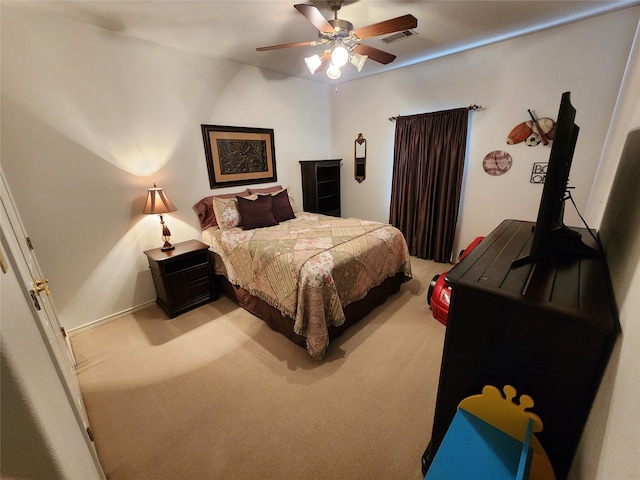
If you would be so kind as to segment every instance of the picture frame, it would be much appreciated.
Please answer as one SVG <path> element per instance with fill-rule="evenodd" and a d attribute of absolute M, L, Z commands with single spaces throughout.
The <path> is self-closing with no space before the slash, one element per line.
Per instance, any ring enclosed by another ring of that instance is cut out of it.
<path fill-rule="evenodd" d="M 208 173 L 211 189 L 225 187 L 277 181 L 274 135 L 274 129 L 211 125 L 201 124 Z"/>

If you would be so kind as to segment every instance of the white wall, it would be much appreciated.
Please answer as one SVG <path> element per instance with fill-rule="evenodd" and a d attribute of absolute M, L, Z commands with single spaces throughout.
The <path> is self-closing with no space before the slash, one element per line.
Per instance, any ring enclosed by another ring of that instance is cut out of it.
<path fill-rule="evenodd" d="M 587 216 L 602 220 L 600 232 L 606 253 L 615 296 L 619 311 L 622 334 L 619 338 L 601 385 L 583 436 L 583 441 L 574 461 L 571 479 L 579 480 L 604 479 L 640 479 L 640 439 L 638 435 L 640 428 L 637 400 L 640 389 L 640 378 L 637 372 L 640 365 L 640 257 L 640 151 L 640 27 L 639 23 L 634 47 L 617 104 L 601 165 L 594 187 Z"/>
<path fill-rule="evenodd" d="M 573 194 L 580 209 L 585 210 L 640 12 L 640 6 L 431 61 L 342 85 L 333 94 L 334 157 L 343 158 L 343 215 L 388 221 L 393 155 L 394 124 L 387 119 L 391 116 L 414 114 L 479 104 L 487 109 L 471 113 L 467 160 L 460 213 L 457 251 L 477 236 L 488 233 L 506 217 L 535 221 L 543 185 L 530 184 L 529 179 L 533 162 L 547 162 L 551 146 L 506 145 L 506 136 L 515 125 L 529 119 L 527 109 L 531 109 L 540 117 L 556 118 L 562 92 L 571 90 L 573 103 L 577 110 L 576 122 L 581 128 L 570 183 L 576 187 Z M 500 177 L 492 177 L 483 172 L 481 163 L 486 153 L 497 149 L 506 150 L 512 155 L 514 164 L 508 173 Z M 353 143 L 359 132 L 368 140 L 367 179 L 359 185 L 353 178 Z M 569 225 L 579 225 L 579 218 L 568 207 L 566 220 Z"/>
<path fill-rule="evenodd" d="M 146 190 L 155 182 L 164 189 L 179 211 L 166 216 L 173 243 L 199 237 L 199 226 L 192 204 L 213 193 L 209 186 L 200 124 L 214 124 L 274 129 L 278 183 L 291 186 L 295 200 L 302 206 L 299 159 L 310 157 L 326 158 L 332 142 L 329 119 L 329 88 L 312 82 L 282 76 L 231 62 L 203 57 L 141 41 L 103 29 L 2 5 L 2 167 L 42 266 L 49 279 L 61 321 L 69 330 L 156 299 L 143 250 L 161 246 L 159 218 L 141 215 Z"/>

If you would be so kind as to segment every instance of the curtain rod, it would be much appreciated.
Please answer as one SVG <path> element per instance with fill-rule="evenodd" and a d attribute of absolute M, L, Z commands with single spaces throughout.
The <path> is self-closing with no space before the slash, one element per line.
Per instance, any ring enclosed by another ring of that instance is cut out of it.
<path fill-rule="evenodd" d="M 481 106 L 474 104 L 467 106 L 467 110 L 475 111 L 484 110 L 485 108 Z M 393 116 L 388 118 L 389 121 L 394 122 L 400 115 L 396 116 Z"/>

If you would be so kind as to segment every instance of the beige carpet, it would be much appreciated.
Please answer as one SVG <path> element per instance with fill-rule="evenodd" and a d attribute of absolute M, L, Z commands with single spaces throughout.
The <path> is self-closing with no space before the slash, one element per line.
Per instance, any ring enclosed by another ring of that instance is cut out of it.
<path fill-rule="evenodd" d="M 447 269 L 448 265 L 412 258 L 414 279 L 402 285 L 401 290 L 331 344 L 323 362 L 313 361 L 304 350 L 270 329 L 263 322 L 236 306 L 226 297 L 170 320 L 155 306 L 71 337 L 78 363 L 78 375 L 101 463 L 110 480 L 139 479 L 236 479 L 321 480 L 344 479 L 417 480 L 422 478 L 420 460 L 430 435 L 445 327 L 434 319 L 426 302 L 426 292 L 432 276 Z"/>

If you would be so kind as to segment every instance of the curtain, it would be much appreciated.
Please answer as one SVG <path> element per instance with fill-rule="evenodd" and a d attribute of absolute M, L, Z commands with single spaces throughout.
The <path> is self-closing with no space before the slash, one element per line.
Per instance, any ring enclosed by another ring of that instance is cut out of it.
<path fill-rule="evenodd" d="M 400 230 L 406 238 L 411 256 L 448 263 L 451 259 L 460 197 L 465 156 L 468 121 L 468 108 L 460 108 L 451 110 L 396 118 L 394 149 L 394 161 L 390 210 L 390 223 Z"/>

